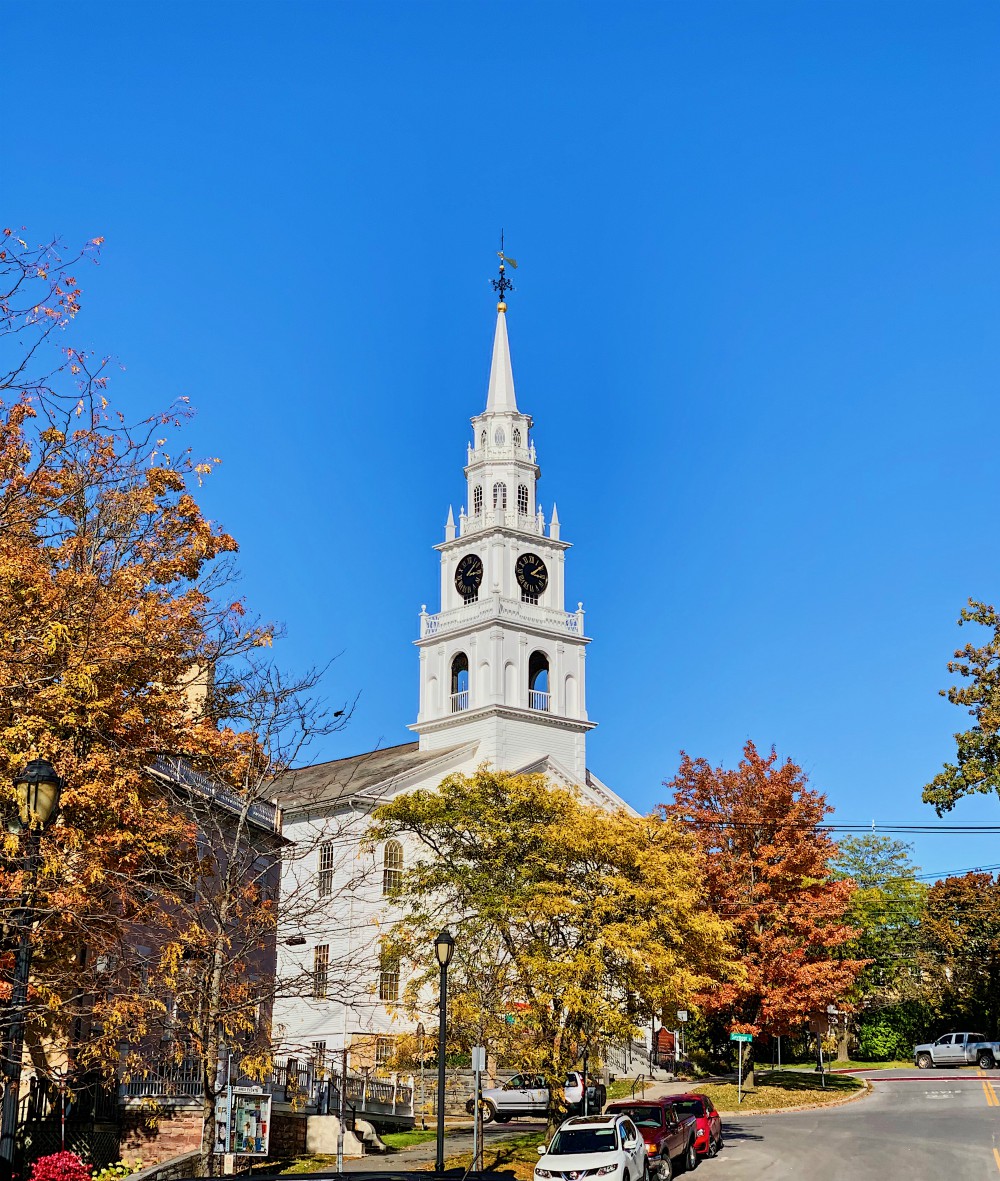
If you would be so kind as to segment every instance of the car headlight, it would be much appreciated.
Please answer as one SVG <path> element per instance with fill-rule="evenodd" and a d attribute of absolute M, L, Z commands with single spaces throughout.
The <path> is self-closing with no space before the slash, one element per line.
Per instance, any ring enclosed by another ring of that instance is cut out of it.
<path fill-rule="evenodd" d="M 616 1172 L 618 1169 L 618 1163 L 614 1164 L 603 1166 L 595 1170 L 595 1176 L 607 1175 Z"/>
<path fill-rule="evenodd" d="M 549 1170 L 540 1167 L 536 1167 L 533 1174 L 537 1177 L 546 1178 L 552 1178 L 554 1174 Z"/>

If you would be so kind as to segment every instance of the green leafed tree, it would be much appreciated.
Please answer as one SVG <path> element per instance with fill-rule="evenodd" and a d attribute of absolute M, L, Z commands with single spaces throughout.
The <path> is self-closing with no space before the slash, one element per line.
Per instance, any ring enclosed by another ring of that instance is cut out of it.
<path fill-rule="evenodd" d="M 940 691 L 951 703 L 965 709 L 974 721 L 968 729 L 956 733 L 956 762 L 945 762 L 941 771 L 923 789 L 923 801 L 933 805 L 939 816 L 951 810 L 961 798 L 975 793 L 1000 795 L 1000 615 L 993 606 L 970 599 L 957 624 L 976 623 L 990 630 L 991 634 L 985 643 L 978 646 L 971 642 L 956 650 L 948 666 L 949 672 L 963 678 L 963 682 Z"/>
<path fill-rule="evenodd" d="M 451 1035 L 458 1045 L 486 1044 L 490 1052 L 546 1074 L 553 1082 L 550 1122 L 565 1109 L 560 1085 L 586 1045 L 596 1053 L 601 1041 L 628 1041 L 651 1014 L 684 1005 L 694 993 L 735 970 L 728 957 L 726 925 L 705 906 L 698 845 L 677 823 L 589 806 L 571 792 L 550 786 L 543 776 L 507 774 L 483 767 L 472 776 L 450 775 L 438 788 L 401 795 L 375 812 L 372 840 L 404 839 L 414 850 L 397 892 L 401 920 L 384 936 L 388 951 L 400 956 L 410 973 L 403 1000 L 414 1014 L 436 991 L 437 971 L 432 948 L 435 933 L 447 923 L 455 929 L 456 955 L 449 975 Z"/>
<path fill-rule="evenodd" d="M 855 882 L 846 918 L 857 933 L 845 947 L 845 954 L 864 963 L 855 981 L 851 998 L 856 1008 L 855 1027 L 861 1056 L 867 1060 L 888 1060 L 909 1057 L 914 1041 L 921 1036 L 930 1011 L 932 997 L 920 967 L 921 924 L 929 888 L 917 879 L 918 868 L 910 860 L 911 845 L 872 833 L 842 838 L 834 867 L 837 876 Z"/>

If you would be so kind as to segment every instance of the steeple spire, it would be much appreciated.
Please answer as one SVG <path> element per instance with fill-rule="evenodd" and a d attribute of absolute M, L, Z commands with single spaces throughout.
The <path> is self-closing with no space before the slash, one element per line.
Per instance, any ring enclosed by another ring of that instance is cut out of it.
<path fill-rule="evenodd" d="M 505 304 L 499 304 L 491 365 L 486 412 L 517 412 L 508 338 L 506 325 Z"/>

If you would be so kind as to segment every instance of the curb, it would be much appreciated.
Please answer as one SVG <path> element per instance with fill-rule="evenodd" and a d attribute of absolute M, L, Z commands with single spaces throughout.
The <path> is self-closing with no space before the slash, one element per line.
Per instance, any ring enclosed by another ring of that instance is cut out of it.
<path fill-rule="evenodd" d="M 856 1093 L 846 1097 L 826 1102 L 807 1104 L 791 1107 L 754 1110 L 745 1112 L 749 1116 L 772 1116 L 827 1109 L 846 1105 L 868 1097 L 873 1091 L 872 1083 L 868 1080 L 863 1079 L 864 1086 Z M 721 1111 L 720 1115 L 730 1118 L 741 1115 L 741 1110 L 731 1111 Z"/>

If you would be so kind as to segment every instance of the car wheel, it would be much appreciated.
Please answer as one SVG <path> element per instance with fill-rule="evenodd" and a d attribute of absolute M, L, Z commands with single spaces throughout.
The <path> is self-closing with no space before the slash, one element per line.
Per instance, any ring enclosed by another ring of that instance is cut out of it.
<path fill-rule="evenodd" d="M 716 1157 L 721 1147 L 721 1136 L 715 1139 L 710 1134 L 707 1155 L 710 1159 Z"/>
<path fill-rule="evenodd" d="M 497 1118 L 497 1109 L 494 1103 L 489 1100 L 484 1100 L 482 1104 L 482 1116 L 484 1124 L 488 1123 Z"/>
<path fill-rule="evenodd" d="M 977 1061 L 979 1068 L 984 1069 L 992 1069 L 995 1065 L 992 1053 L 987 1051 L 979 1054 Z"/>
<path fill-rule="evenodd" d="M 684 1164 L 685 1172 L 692 1172 L 698 1165 L 699 1161 L 693 1137 L 688 1144 L 684 1159 Z"/>
<path fill-rule="evenodd" d="M 658 1181 L 673 1181 L 674 1172 L 672 1159 L 665 1150 L 659 1166 Z"/>
<path fill-rule="evenodd" d="M 916 1064 L 919 1069 L 927 1069 L 931 1067 L 932 1061 L 930 1054 L 926 1053 L 917 1054 Z"/>

